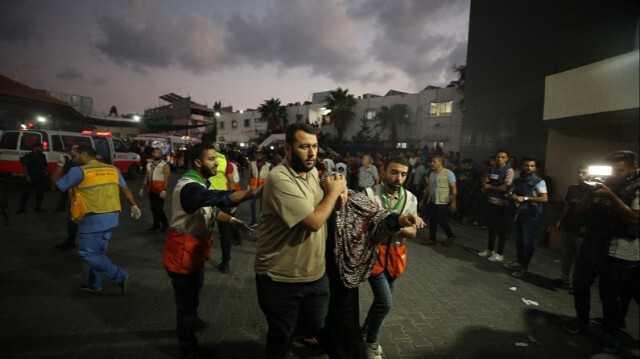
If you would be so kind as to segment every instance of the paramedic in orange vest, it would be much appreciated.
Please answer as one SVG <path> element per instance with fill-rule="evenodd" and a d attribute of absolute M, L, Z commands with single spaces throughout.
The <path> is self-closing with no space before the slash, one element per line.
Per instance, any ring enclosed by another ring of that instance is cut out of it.
<path fill-rule="evenodd" d="M 202 143 L 192 147 L 190 153 L 191 167 L 176 184 L 172 196 L 172 215 L 170 227 L 167 234 L 164 256 L 164 265 L 173 285 L 177 310 L 177 336 L 183 355 L 197 355 L 199 350 L 194 332 L 209 326 L 198 317 L 199 292 L 204 282 L 204 261 L 209 260 L 214 221 L 225 222 L 238 229 L 250 233 L 251 229 L 243 222 L 218 209 L 222 207 L 230 207 L 259 195 L 259 191 L 241 191 L 211 190 L 208 179 L 217 173 L 217 152 L 211 144 Z"/>
<path fill-rule="evenodd" d="M 251 176 L 249 185 L 251 189 L 257 189 L 263 185 L 271 168 L 271 164 L 265 160 L 263 151 L 260 148 L 256 153 L 256 160 L 250 162 L 250 168 Z M 251 200 L 251 217 L 252 221 L 251 226 L 255 226 L 258 225 L 256 211 L 256 199 Z"/>
<path fill-rule="evenodd" d="M 101 278 L 103 274 L 118 284 L 123 295 L 128 289 L 129 273 L 111 262 L 105 254 L 114 228 L 118 225 L 119 215 L 121 209 L 119 192 L 123 194 L 131 206 L 131 216 L 136 219 L 140 218 L 141 212 L 133 196 L 121 174 L 114 166 L 96 161 L 96 151 L 91 147 L 82 145 L 77 148 L 77 155 L 73 158 L 78 166 L 71 168 L 68 173 L 61 178 L 54 178 L 57 186 L 60 191 L 70 190 L 71 202 L 71 217 L 78 225 L 79 254 L 88 265 L 89 269 L 87 283 L 80 286 L 81 290 L 93 293 L 102 292 Z"/>
<path fill-rule="evenodd" d="M 168 189 L 170 173 L 170 165 L 162 159 L 163 155 L 160 148 L 154 148 L 152 152 L 152 160 L 147 163 L 145 175 L 142 188 L 139 193 L 141 197 L 144 196 L 144 191 L 148 192 L 149 200 L 153 218 L 153 225 L 146 232 L 156 232 L 168 230 L 168 221 L 163 208 L 164 201 L 168 193 Z"/>

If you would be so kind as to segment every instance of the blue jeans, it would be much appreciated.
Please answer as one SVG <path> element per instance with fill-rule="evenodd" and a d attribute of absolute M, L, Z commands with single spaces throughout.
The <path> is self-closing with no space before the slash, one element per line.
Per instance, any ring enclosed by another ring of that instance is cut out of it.
<path fill-rule="evenodd" d="M 392 296 L 394 288 L 394 283 L 396 279 L 389 275 L 385 271 L 376 276 L 371 276 L 368 280 L 374 296 L 373 302 L 368 312 L 364 325 L 367 330 L 366 342 L 370 343 L 377 342 L 379 337 L 379 332 L 382 324 L 387 315 L 390 311 L 392 306 Z"/>
<path fill-rule="evenodd" d="M 258 223 L 257 213 L 256 208 L 256 202 L 260 201 L 259 199 L 253 198 L 250 203 L 251 215 L 252 224 L 254 223 Z M 261 206 L 261 201 L 260 203 L 260 208 Z"/>
<path fill-rule="evenodd" d="M 540 216 L 524 212 L 519 214 L 516 224 L 517 234 L 516 248 L 517 250 L 517 262 L 522 264 L 523 268 L 527 269 L 534 253 L 535 245 L 536 232 Z"/>
<path fill-rule="evenodd" d="M 256 282 L 259 305 L 266 317 L 268 325 L 266 348 L 266 359 L 289 357 L 290 342 L 297 326 L 300 334 L 307 336 L 315 336 L 320 329 L 324 326 L 329 306 L 329 281 L 326 275 L 316 281 L 301 283 L 289 283 L 272 281 L 267 275 L 256 275 Z"/>
<path fill-rule="evenodd" d="M 113 264 L 106 255 L 107 248 L 112 234 L 112 229 L 100 232 L 88 233 L 79 233 L 78 237 L 79 241 L 79 248 L 78 253 L 89 266 L 89 270 L 87 282 L 88 287 L 96 291 L 102 290 L 101 283 L 102 275 L 106 276 L 117 283 L 122 283 L 128 275 L 126 271 Z"/>
<path fill-rule="evenodd" d="M 198 317 L 199 294 L 204 282 L 204 267 L 196 273 L 188 274 L 180 274 L 169 271 L 167 271 L 172 283 L 176 305 L 177 334 L 180 347 L 184 349 L 193 349 L 197 347 L 197 339 L 194 333 L 194 326 Z"/>

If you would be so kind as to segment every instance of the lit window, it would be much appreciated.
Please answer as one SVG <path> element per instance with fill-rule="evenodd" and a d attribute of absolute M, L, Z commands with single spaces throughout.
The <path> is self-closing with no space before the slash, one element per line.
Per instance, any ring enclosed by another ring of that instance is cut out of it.
<path fill-rule="evenodd" d="M 454 101 L 446 101 L 442 102 L 431 102 L 430 107 L 430 116 L 433 117 L 447 116 L 451 116 L 452 108 L 452 102 Z"/>
<path fill-rule="evenodd" d="M 232 128 L 237 128 L 237 120 L 232 120 Z"/>
<path fill-rule="evenodd" d="M 374 120 L 376 116 L 377 112 L 377 110 L 373 109 L 370 109 L 366 110 L 366 120 Z"/>
<path fill-rule="evenodd" d="M 396 146 L 396 148 L 402 149 L 406 149 L 407 147 L 407 143 L 405 142 L 398 142 Z"/>

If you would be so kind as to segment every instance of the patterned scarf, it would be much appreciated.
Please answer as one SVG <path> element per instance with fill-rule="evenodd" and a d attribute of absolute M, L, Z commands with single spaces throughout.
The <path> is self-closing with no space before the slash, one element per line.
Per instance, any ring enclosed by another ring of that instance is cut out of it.
<path fill-rule="evenodd" d="M 390 235 L 385 222 L 390 213 L 370 200 L 365 193 L 348 190 L 348 199 L 346 204 L 335 211 L 336 217 L 336 232 L 328 235 L 335 235 L 335 247 L 334 252 L 340 277 L 344 285 L 348 288 L 355 288 L 367 280 L 377 260 L 380 243 Z"/>

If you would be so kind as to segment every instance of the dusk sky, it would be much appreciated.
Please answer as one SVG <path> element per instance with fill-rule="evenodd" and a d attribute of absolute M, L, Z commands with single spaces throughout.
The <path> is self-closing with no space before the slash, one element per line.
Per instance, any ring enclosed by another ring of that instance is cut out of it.
<path fill-rule="evenodd" d="M 356 96 L 368 93 L 383 95 L 390 89 L 414 93 L 430 85 L 444 86 L 457 77 L 451 69 L 454 64 L 465 64 L 466 57 L 470 0 L 158 0 L 107 1 L 87 0 L 5 0 L 0 3 L 0 73 L 35 88 L 93 97 L 95 114 L 107 113 L 113 104 L 121 113 L 140 112 L 165 103 L 159 96 L 172 92 L 209 106 L 218 101 L 237 110 L 256 108 L 267 99 L 278 98 L 284 103 L 310 101 L 312 93 L 343 87 Z"/>

